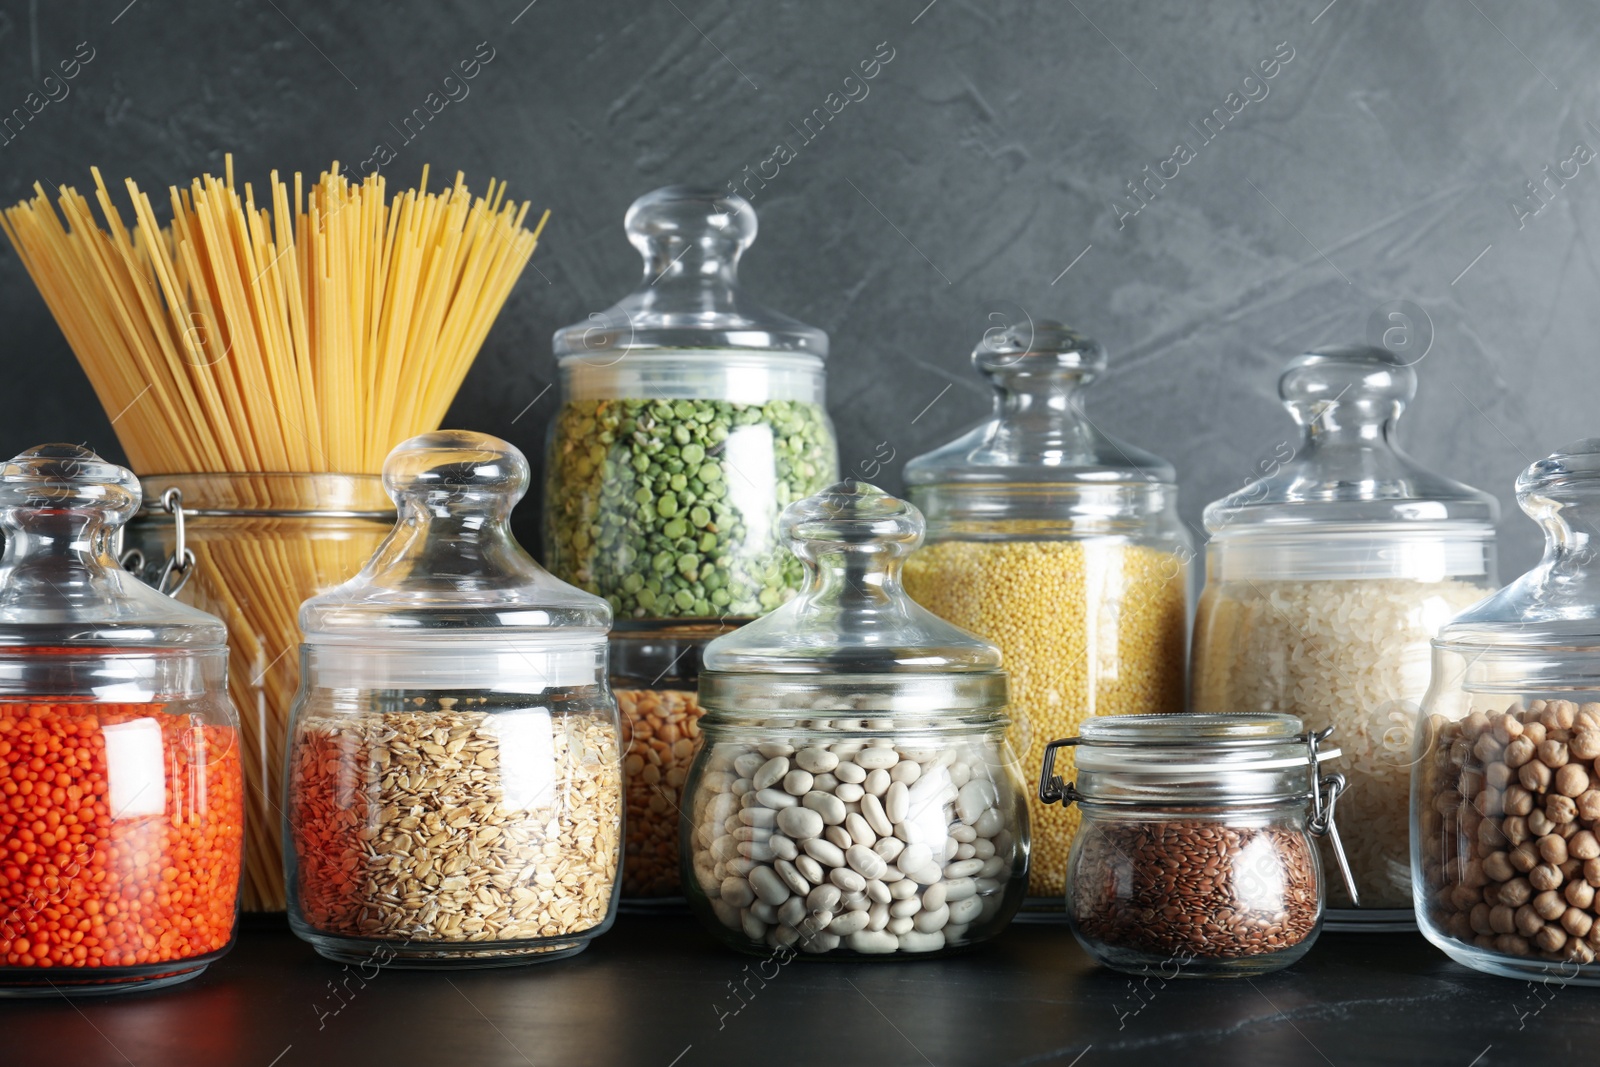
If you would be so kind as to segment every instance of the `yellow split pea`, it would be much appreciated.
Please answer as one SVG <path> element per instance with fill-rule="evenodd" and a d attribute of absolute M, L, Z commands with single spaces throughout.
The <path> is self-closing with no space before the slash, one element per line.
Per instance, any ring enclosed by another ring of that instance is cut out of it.
<path fill-rule="evenodd" d="M 1078 808 L 1044 807 L 1033 793 L 1046 745 L 1052 739 L 1076 735 L 1083 720 L 1092 715 L 1183 711 L 1187 611 L 1185 569 L 1173 553 L 1111 541 L 947 541 L 923 548 L 909 559 L 904 579 L 910 595 L 931 611 L 1000 645 L 1010 677 L 1011 738 L 1028 778 L 1032 841 L 1030 896 L 1063 895 L 1068 850 L 1079 823 Z M 1069 749 L 1058 752 L 1057 773 L 1070 782 L 1074 765 Z"/>

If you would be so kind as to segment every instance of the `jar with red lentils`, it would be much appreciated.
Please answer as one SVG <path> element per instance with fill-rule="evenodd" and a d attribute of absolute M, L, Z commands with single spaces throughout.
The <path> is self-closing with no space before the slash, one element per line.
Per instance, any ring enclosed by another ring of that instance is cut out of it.
<path fill-rule="evenodd" d="M 192 979 L 230 948 L 236 927 L 243 847 L 243 788 L 236 716 L 226 696 L 226 629 L 218 619 L 170 599 L 126 573 L 111 552 L 118 528 L 138 509 L 142 492 L 133 474 L 76 445 L 44 445 L 0 465 L 0 523 L 6 542 L 0 565 L 0 996 L 94 995 L 153 988 Z"/>
<path fill-rule="evenodd" d="M 1087 716 L 1184 711 L 1191 540 L 1177 512 L 1178 489 L 1170 462 L 1100 431 L 1104 422 L 1083 412 L 1084 393 L 1108 368 L 1105 348 L 1061 322 L 1032 318 L 1013 326 L 990 328 L 972 353 L 972 364 L 994 389 L 992 417 L 936 450 L 912 459 L 904 468 L 909 498 L 927 515 L 927 540 L 905 565 L 905 588 L 922 607 L 999 645 L 1010 677 L 1011 742 L 1027 766 L 1038 766 L 1048 740 L 1075 733 Z M 1068 852 L 1078 828 L 1079 811 L 1042 805 L 1030 797 L 1033 855 L 1026 908 L 1040 917 L 1061 918 Z"/>
<path fill-rule="evenodd" d="M 1356 893 L 1334 820 L 1334 806 L 1345 785 L 1342 775 L 1322 773 L 1321 762 L 1341 755 L 1328 741 L 1331 730 L 1307 731 L 1293 715 L 1243 713 L 1172 716 L 1095 717 L 1085 721 L 1080 736 L 1050 742 L 1045 751 L 1038 793 L 1041 803 L 1077 804 L 1083 820 L 1067 865 L 1068 918 L 1079 943 L 1101 964 L 1125 973 L 1164 977 L 1248 977 L 1282 969 L 1300 959 L 1319 936 L 1324 914 L 1323 872 L 1313 837 L 1328 837 L 1344 884 Z M 1057 752 L 1076 747 L 1076 781 L 1067 784 L 1056 773 Z"/>
<path fill-rule="evenodd" d="M 1460 963 L 1488 973 L 1600 986 L 1600 623 L 1600 569 L 1595 556 L 1600 529 L 1600 438 L 1576 442 L 1531 465 L 1516 482 L 1521 508 L 1544 528 L 1547 543 L 1541 563 L 1506 587 L 1453 618 L 1433 642 L 1433 680 L 1421 708 L 1412 760 L 1412 868 L 1418 924 L 1427 938 Z"/>

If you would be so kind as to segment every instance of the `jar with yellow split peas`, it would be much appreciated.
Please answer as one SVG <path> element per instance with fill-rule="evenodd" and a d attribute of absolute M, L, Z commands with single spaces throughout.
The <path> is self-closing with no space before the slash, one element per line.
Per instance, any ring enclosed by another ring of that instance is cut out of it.
<path fill-rule="evenodd" d="M 700 722 L 703 711 L 697 692 L 702 653 L 707 642 L 734 627 L 718 623 L 689 624 L 664 628 L 653 625 L 615 630 L 610 637 L 610 678 L 621 716 L 624 763 L 626 815 L 625 847 L 622 880 L 622 905 L 625 910 L 648 911 L 683 907 L 679 860 L 679 826 L 684 784 L 701 739 Z"/>
<path fill-rule="evenodd" d="M 1174 469 L 1165 460 L 1102 434 L 1082 411 L 1080 391 L 1106 369 L 1105 349 L 1060 322 L 1037 320 L 987 332 L 971 358 L 996 391 L 994 415 L 963 436 L 906 464 L 908 495 L 927 515 L 927 541 L 907 563 L 904 584 L 915 599 L 942 617 L 997 643 L 1011 677 L 1013 744 L 1027 766 L 1037 769 L 1050 739 L 1075 733 L 1088 716 L 1184 711 L 1191 540 L 1178 517 Z M 1078 825 L 1077 810 L 1046 806 L 1030 796 L 1033 847 L 1028 910 L 1061 914 L 1068 853 Z"/>

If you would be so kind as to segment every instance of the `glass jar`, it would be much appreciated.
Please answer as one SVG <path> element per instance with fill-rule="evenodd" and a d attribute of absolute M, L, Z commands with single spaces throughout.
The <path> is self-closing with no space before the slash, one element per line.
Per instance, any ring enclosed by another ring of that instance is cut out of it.
<path fill-rule="evenodd" d="M 806 569 L 807 583 L 794 601 L 707 646 L 700 683 L 704 742 L 689 776 L 682 834 L 683 880 L 691 908 L 722 943 L 745 952 L 908 958 L 944 952 L 987 940 L 1008 924 L 1025 895 L 1029 844 L 1026 805 L 1017 763 L 1005 739 L 1006 678 L 996 646 L 939 619 L 910 601 L 899 585 L 904 558 L 921 542 L 922 518 L 914 507 L 862 482 L 844 481 L 785 510 L 780 528 Z"/>
<path fill-rule="evenodd" d="M 624 219 L 629 238 L 646 260 L 642 286 L 613 307 L 554 334 L 563 405 L 550 428 L 545 506 L 545 559 L 558 577 L 609 600 L 619 621 L 753 618 L 789 599 L 802 583 L 799 565 L 780 545 L 776 519 L 786 505 L 816 492 L 837 478 L 837 447 L 823 404 L 826 333 L 755 305 L 737 287 L 737 260 L 757 235 L 756 215 L 746 200 L 713 190 L 670 186 L 639 198 Z"/>
<path fill-rule="evenodd" d="M 354 575 L 392 528 L 395 512 L 378 476 L 322 473 L 199 473 L 146 476 L 147 505 L 126 528 L 126 548 L 139 552 L 127 564 L 152 584 L 180 581 L 179 598 L 222 619 L 228 628 L 229 692 L 242 720 L 246 816 L 246 853 L 243 910 L 281 913 L 286 905 L 281 841 L 283 776 L 290 707 L 300 682 L 298 607 L 306 598 L 323 593 Z"/>
<path fill-rule="evenodd" d="M 1364 828 L 1349 854 L 1363 906 L 1357 909 L 1338 884 L 1330 888 L 1329 929 L 1386 929 L 1412 927 L 1407 807 L 1414 717 L 1428 682 L 1428 642 L 1451 616 L 1482 597 L 1494 581 L 1496 500 L 1482 492 L 1423 470 L 1395 442 L 1396 425 L 1416 389 L 1416 373 L 1382 348 L 1329 348 L 1293 359 L 1279 378 L 1279 394 L 1303 433 L 1295 447 L 1281 446 L 1265 476 L 1207 507 L 1207 584 L 1200 601 L 1194 631 L 1192 701 L 1196 712 L 1270 711 L 1294 714 L 1311 730 L 1336 729 L 1344 750 L 1345 814 Z"/>
<path fill-rule="evenodd" d="M 1544 528 L 1547 547 L 1538 566 L 1451 621 L 1433 643 L 1433 672 L 1416 735 L 1412 781 L 1412 863 L 1417 921 L 1426 937 L 1460 963 L 1493 974 L 1600 986 L 1600 899 L 1600 655 L 1600 573 L 1595 554 L 1600 498 L 1600 438 L 1569 445 L 1528 468 L 1515 483 L 1519 505 Z"/>
<path fill-rule="evenodd" d="M 967 434 L 906 464 L 909 497 L 928 515 L 928 542 L 906 564 L 906 588 L 917 601 L 945 619 L 998 643 L 1011 679 L 1012 740 L 1029 767 L 1037 765 L 1050 738 L 1073 733 L 1087 716 L 1183 711 L 1191 542 L 1178 516 L 1174 470 L 1164 460 L 1102 434 L 1082 412 L 1080 391 L 1106 370 L 1105 350 L 1059 322 L 1043 320 L 985 334 L 972 360 L 996 391 L 994 415 Z M 1077 809 L 1048 808 L 1030 797 L 1034 847 L 1030 910 L 1060 916 L 1068 852 L 1079 821 Z"/>
<path fill-rule="evenodd" d="M 485 434 L 441 430 L 399 444 L 385 462 L 383 479 L 400 512 L 393 531 L 357 576 L 302 606 L 302 684 L 294 705 L 287 762 L 284 831 L 290 926 L 324 956 L 349 963 L 379 958 L 407 967 L 486 967 L 553 959 L 580 951 L 612 923 L 621 847 L 622 785 L 618 719 L 605 674 L 609 607 L 542 571 L 511 537 L 508 518 L 529 484 L 528 463 L 513 446 Z"/>
<path fill-rule="evenodd" d="M 192 979 L 230 948 L 236 928 L 244 832 L 240 738 L 227 696 L 225 632 L 220 620 L 167 598 L 125 572 L 107 549 L 140 503 L 141 489 L 133 474 L 78 446 L 58 444 L 32 448 L 0 466 L 0 520 L 6 544 L 0 564 L 0 799 L 0 996 L 78 996 L 148 989 Z"/>
<path fill-rule="evenodd" d="M 610 640 L 610 678 L 621 718 L 626 796 L 625 847 L 621 893 L 624 909 L 652 910 L 654 906 L 677 908 L 683 906 L 679 856 L 679 828 L 685 783 L 701 738 L 698 682 L 704 645 L 727 629 L 714 623 L 695 627 L 685 626 L 668 631 L 651 629 L 612 633 Z"/>
<path fill-rule="evenodd" d="M 1306 732 L 1293 716 L 1273 714 L 1096 717 L 1085 721 L 1081 736 L 1053 741 L 1046 748 L 1038 791 L 1042 803 L 1077 804 L 1084 814 L 1068 865 L 1068 914 L 1076 939 L 1100 964 L 1125 973 L 1171 977 L 1246 977 L 1274 971 L 1294 963 L 1308 951 L 1320 931 L 1324 904 L 1322 868 L 1311 838 L 1326 836 L 1345 876 L 1349 875 L 1334 820 L 1334 807 L 1345 785 L 1341 775 L 1322 775 L 1320 762 L 1339 755 L 1339 749 L 1323 745 L 1331 731 Z M 1055 772 L 1058 751 L 1077 745 L 1076 783 L 1065 784 Z"/>

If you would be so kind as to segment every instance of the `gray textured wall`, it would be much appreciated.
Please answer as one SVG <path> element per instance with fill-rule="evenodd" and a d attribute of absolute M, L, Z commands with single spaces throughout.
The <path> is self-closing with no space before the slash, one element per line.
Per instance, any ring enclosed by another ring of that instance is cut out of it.
<path fill-rule="evenodd" d="M 1402 431 L 1412 453 L 1439 470 L 1497 492 L 1503 501 L 1502 572 L 1507 579 L 1535 560 L 1539 537 L 1509 496 L 1515 473 L 1559 444 L 1600 430 L 1592 404 L 1600 270 L 1587 230 L 1600 223 L 1600 166 L 1569 163 L 1578 144 L 1600 149 L 1595 8 L 1584 0 L 1313 0 L 1138 3 L 927 0 L 738 4 L 720 0 L 515 0 L 368 5 L 259 0 L 220 3 L 0 1 L 0 112 L 9 112 L 84 40 L 95 56 L 0 154 L 0 198 L 13 203 L 37 180 L 86 184 L 91 163 L 155 189 L 220 164 L 232 149 L 241 177 L 360 161 L 483 40 L 496 58 L 385 170 L 410 185 L 421 167 L 510 179 L 513 193 L 554 211 L 544 242 L 489 340 L 448 421 L 509 437 L 536 457 L 553 407 L 550 331 L 604 307 L 634 284 L 639 262 L 620 231 L 623 210 L 641 191 L 677 181 L 724 183 L 757 164 L 885 41 L 895 58 L 755 199 L 762 230 L 743 275 L 758 298 L 831 332 L 830 393 L 847 466 L 895 451 L 883 483 L 898 487 L 900 464 L 982 415 L 988 401 L 966 358 L 986 325 L 1022 314 L 1064 317 L 1109 345 L 1113 367 L 1088 404 L 1097 423 L 1176 462 L 1186 518 L 1240 483 L 1293 432 L 1274 395 L 1278 364 L 1309 345 L 1368 337 L 1374 315 L 1399 300 L 1426 314 L 1407 343 L 1420 353 L 1421 394 Z M 83 440 L 116 455 L 108 423 L 13 252 L 0 248 L 5 455 L 45 439 Z M 1181 140 L 1195 153 L 1137 214 L 1120 220 L 1127 182 L 1163 165 Z M 1524 184 L 1547 167 L 1578 172 L 1537 212 Z M 1208 144 L 1194 130 L 1215 107 L 1237 112 Z M 532 544 L 536 511 L 525 506 L 518 522 Z M 1293 51 L 1268 80 L 1258 65 Z"/>

